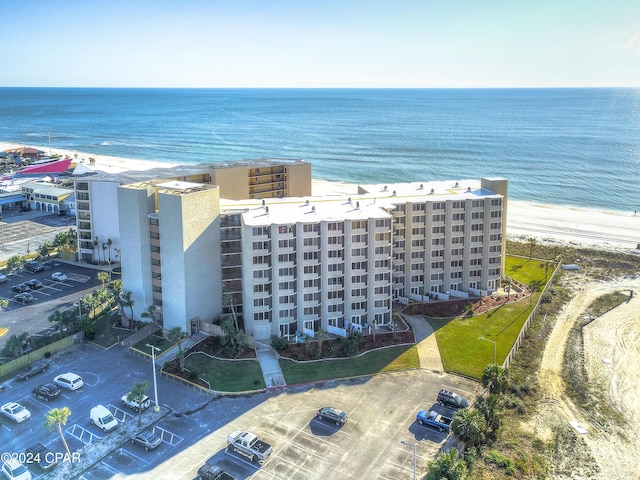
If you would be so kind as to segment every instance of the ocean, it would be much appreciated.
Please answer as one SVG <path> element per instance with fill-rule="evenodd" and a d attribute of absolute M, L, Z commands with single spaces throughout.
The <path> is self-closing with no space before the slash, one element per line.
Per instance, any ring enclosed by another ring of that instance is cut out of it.
<path fill-rule="evenodd" d="M 640 89 L 624 88 L 562 89 L 130 89 L 0 88 L 0 140 L 21 145 L 49 146 L 59 149 L 170 163 L 209 163 L 262 158 L 295 158 L 312 162 L 313 178 L 358 183 L 454 179 L 499 176 L 509 178 L 511 199 L 624 211 L 640 210 Z"/>

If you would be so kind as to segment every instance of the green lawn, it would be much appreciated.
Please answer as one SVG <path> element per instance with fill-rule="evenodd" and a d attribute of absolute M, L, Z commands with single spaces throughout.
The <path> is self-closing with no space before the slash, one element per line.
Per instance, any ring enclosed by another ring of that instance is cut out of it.
<path fill-rule="evenodd" d="M 200 373 L 200 377 L 209 382 L 210 388 L 213 390 L 225 392 L 240 392 L 260 389 L 265 388 L 265 385 L 260 366 L 258 361 L 248 360 L 235 361 L 214 359 L 202 353 L 195 353 L 188 356 L 185 360 L 185 367 L 192 372 Z"/>
<path fill-rule="evenodd" d="M 95 321 L 96 335 L 92 342 L 97 344 L 105 348 L 107 348 L 121 341 L 135 332 L 132 330 L 126 330 L 113 328 L 113 325 L 118 321 L 119 317 L 116 310 L 104 314 Z"/>
<path fill-rule="evenodd" d="M 299 363 L 285 359 L 280 359 L 280 365 L 287 384 L 293 384 L 371 374 L 419 368 L 420 365 L 416 346 L 403 345 L 370 352 L 362 356 L 343 360 L 328 360 L 304 363 Z"/>
<path fill-rule="evenodd" d="M 154 353 L 157 357 L 173 346 L 174 344 L 162 337 L 157 335 L 150 335 L 131 347 L 137 350 L 148 355 L 151 355 L 150 347 L 146 346 L 148 344 L 155 346 L 161 350 Z"/>
<path fill-rule="evenodd" d="M 471 317 L 441 320 L 428 318 L 427 320 L 435 332 L 444 368 L 448 372 L 456 373 L 479 379 L 486 366 L 493 362 L 494 346 L 495 341 L 496 361 L 500 364 L 505 360 L 533 307 L 538 299 L 546 281 L 544 263 L 539 261 L 507 256 L 505 262 L 505 274 L 527 285 L 533 282 L 539 286 L 532 299 L 525 298 L 518 302 L 501 306 L 489 312 Z M 552 273 L 554 266 L 548 268 L 548 277 Z M 484 336 L 487 340 L 479 339 Z"/>

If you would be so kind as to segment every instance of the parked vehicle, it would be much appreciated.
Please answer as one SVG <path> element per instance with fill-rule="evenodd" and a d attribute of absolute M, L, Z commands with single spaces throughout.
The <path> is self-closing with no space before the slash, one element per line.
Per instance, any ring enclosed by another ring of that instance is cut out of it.
<path fill-rule="evenodd" d="M 417 415 L 417 420 L 420 425 L 425 425 L 430 426 L 436 428 L 440 431 L 449 431 L 452 419 L 441 414 L 435 411 L 420 410 Z"/>
<path fill-rule="evenodd" d="M 236 477 L 234 477 L 230 474 L 224 471 L 220 466 L 213 464 L 204 464 L 198 471 L 198 476 L 199 480 L 236 480 Z"/>
<path fill-rule="evenodd" d="M 29 292 L 30 289 L 29 286 L 24 283 L 19 284 L 11 286 L 11 291 L 16 293 L 20 293 Z"/>
<path fill-rule="evenodd" d="M 60 388 L 52 383 L 45 384 L 41 384 L 35 387 L 32 391 L 34 397 L 38 398 L 47 402 L 56 398 L 60 396 L 61 392 Z"/>
<path fill-rule="evenodd" d="M 0 283 L 3 283 L 7 281 L 7 276 L 1 273 L 0 274 Z"/>
<path fill-rule="evenodd" d="M 333 423 L 337 426 L 344 424 L 348 420 L 348 416 L 344 411 L 337 409 L 333 407 L 324 407 L 317 411 L 317 415 L 319 420 L 325 420 Z"/>
<path fill-rule="evenodd" d="M 49 360 L 42 359 L 33 363 L 25 368 L 16 375 L 16 378 L 23 380 L 27 380 L 31 377 L 39 373 L 44 372 L 47 370 L 50 364 Z"/>
<path fill-rule="evenodd" d="M 129 400 L 130 391 L 121 397 L 122 406 L 126 406 L 136 411 L 143 410 L 147 409 L 150 405 L 150 400 L 148 396 L 144 395 L 141 402 L 133 400 Z"/>
<path fill-rule="evenodd" d="M 256 459 L 260 462 L 264 461 L 272 452 L 272 446 L 262 441 L 254 434 L 250 432 L 234 431 L 227 438 L 228 446 L 234 451 L 248 458 L 252 461 Z"/>
<path fill-rule="evenodd" d="M 12 420 L 17 423 L 24 422 L 30 418 L 31 414 L 25 407 L 15 402 L 9 402 L 0 407 L 0 412 L 8 418 Z"/>
<path fill-rule="evenodd" d="M 62 374 L 55 377 L 53 383 L 59 387 L 68 390 L 77 390 L 83 386 L 83 381 L 81 377 L 71 372 L 67 372 L 69 373 Z"/>
<path fill-rule="evenodd" d="M 97 405 L 91 409 L 90 415 L 90 419 L 92 423 L 105 432 L 113 430 L 119 426 L 118 422 L 108 409 L 102 405 Z"/>
<path fill-rule="evenodd" d="M 67 275 L 61 272 L 56 272 L 52 274 L 52 280 L 60 282 L 65 281 L 68 279 Z"/>
<path fill-rule="evenodd" d="M 31 480 L 32 476 L 27 467 L 13 457 L 8 460 L 3 462 L 2 469 L 3 474 L 6 479 L 11 480 Z"/>
<path fill-rule="evenodd" d="M 469 406 L 469 402 L 465 399 L 459 395 L 453 392 L 443 389 L 438 392 L 437 401 L 440 405 L 445 406 L 456 409 L 466 408 Z"/>
<path fill-rule="evenodd" d="M 30 272 L 39 272 L 44 270 L 44 266 L 38 262 L 33 260 L 25 262 L 25 269 Z"/>
<path fill-rule="evenodd" d="M 32 294 L 28 292 L 24 292 L 16 295 L 13 298 L 16 302 L 25 304 L 28 303 L 32 302 L 34 298 Z"/>
<path fill-rule="evenodd" d="M 160 437 L 156 436 L 152 431 L 146 431 L 138 434 L 131 438 L 132 444 L 137 445 L 144 447 L 145 451 L 148 451 L 156 448 L 160 445 L 162 441 Z"/>
<path fill-rule="evenodd" d="M 34 278 L 24 282 L 30 289 L 34 289 L 33 290 L 42 288 L 43 286 L 42 282 L 37 279 Z"/>
<path fill-rule="evenodd" d="M 28 447 L 25 451 L 25 458 L 31 463 L 37 464 L 41 470 L 48 471 L 55 467 L 58 463 L 55 454 L 44 445 L 39 442 Z"/>

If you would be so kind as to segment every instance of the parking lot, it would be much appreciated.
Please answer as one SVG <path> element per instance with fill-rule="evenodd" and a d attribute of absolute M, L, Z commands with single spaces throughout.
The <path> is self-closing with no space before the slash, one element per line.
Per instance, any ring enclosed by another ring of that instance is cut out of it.
<path fill-rule="evenodd" d="M 11 380 L 1 394 L 2 402 L 17 401 L 31 411 L 32 417 L 24 423 L 14 424 L 2 417 L 0 430 L 6 451 L 23 452 L 28 445 L 40 440 L 53 452 L 65 452 L 59 435 L 44 428 L 44 416 L 49 409 L 66 406 L 73 412 L 64 429 L 70 449 L 82 455 L 94 444 L 108 443 L 108 454 L 89 469 L 75 476 L 86 480 L 116 478 L 195 479 L 198 468 L 205 463 L 218 463 L 238 479 L 349 478 L 371 478 L 390 479 L 411 478 L 413 467 L 413 447 L 415 443 L 419 469 L 435 457 L 448 434 L 416 424 L 416 411 L 434 406 L 438 389 L 445 387 L 454 390 L 469 398 L 473 397 L 477 384 L 458 378 L 422 370 L 382 375 L 363 379 L 339 381 L 235 397 L 211 397 L 162 377 L 158 379 L 159 402 L 170 407 L 171 413 L 154 424 L 156 434 L 163 439 L 158 449 L 147 451 L 133 444 L 118 431 L 105 433 L 89 422 L 89 411 L 97 404 L 104 404 L 119 421 L 137 422 L 136 413 L 120 406 L 120 399 L 137 381 L 150 381 L 149 396 L 153 398 L 151 364 L 144 359 L 128 353 L 119 345 L 107 350 L 88 344 L 81 344 L 55 356 L 49 370 L 25 381 Z M 261 465 L 226 449 L 226 436 L 234 430 L 249 430 L 273 446 L 273 454 Z M 47 382 L 67 370 L 81 375 L 85 384 L 79 391 L 63 391 L 61 398 L 46 402 L 34 399 L 30 392 L 36 384 Z M 330 405 L 348 412 L 349 420 L 339 428 L 316 418 L 317 409 Z M 35 479 L 41 475 L 37 467 L 31 467 Z M 150 415 L 151 408 L 142 415 Z"/>
<path fill-rule="evenodd" d="M 19 335 L 25 331 L 32 335 L 45 332 L 53 327 L 47 319 L 57 309 L 63 310 L 70 308 L 78 298 L 98 288 L 100 284 L 96 277 L 98 271 L 73 264 L 65 263 L 55 259 L 43 264 L 45 270 L 38 272 L 30 272 L 23 268 L 15 271 L 8 275 L 6 281 L 0 283 L 0 299 L 6 300 L 8 304 L 2 310 L 0 317 L 0 327 L 6 327 L 9 331 L 4 335 L 0 337 L 0 350 L 11 335 Z M 12 289 L 33 279 L 37 280 L 43 285 L 36 289 L 31 288 L 27 291 L 33 296 L 33 300 L 27 303 L 20 303 L 14 298 L 18 293 Z M 62 272 L 68 277 L 63 281 L 54 281 L 51 275 L 56 272 Z"/>

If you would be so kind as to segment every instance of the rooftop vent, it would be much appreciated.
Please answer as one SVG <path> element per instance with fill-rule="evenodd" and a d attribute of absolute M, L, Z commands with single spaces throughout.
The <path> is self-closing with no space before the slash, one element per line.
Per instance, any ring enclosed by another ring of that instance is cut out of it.
<path fill-rule="evenodd" d="M 312 212 L 315 212 L 316 210 L 315 206 L 312 206 L 311 209 Z"/>
<path fill-rule="evenodd" d="M 385 185 L 383 189 L 383 191 L 387 191 L 388 189 L 389 188 Z"/>
<path fill-rule="evenodd" d="M 471 188 L 470 185 L 467 189 L 467 192 L 471 192 Z"/>
<path fill-rule="evenodd" d="M 421 183 L 418 189 L 420 190 L 424 189 L 424 185 L 422 184 Z"/>
<path fill-rule="evenodd" d="M 262 206 L 265 206 L 266 204 L 266 202 L 263 198 L 262 202 Z"/>
<path fill-rule="evenodd" d="M 435 192 L 433 188 L 430 190 L 430 194 L 434 194 Z"/>
<path fill-rule="evenodd" d="M 350 196 L 348 199 L 348 204 L 351 204 L 352 203 L 352 199 Z"/>
<path fill-rule="evenodd" d="M 454 188 L 459 188 L 459 182 L 456 182 L 454 186 Z"/>
<path fill-rule="evenodd" d="M 396 196 L 396 190 L 394 190 L 392 194 L 394 196 Z"/>
<path fill-rule="evenodd" d="M 359 209 L 360 208 L 359 201 L 357 201 L 356 204 L 356 208 Z"/>
<path fill-rule="evenodd" d="M 265 213 L 268 214 L 269 214 L 269 207 L 267 206 L 265 206 Z"/>
<path fill-rule="evenodd" d="M 310 204 L 310 200 L 308 199 L 307 198 L 305 204 L 308 205 Z"/>

